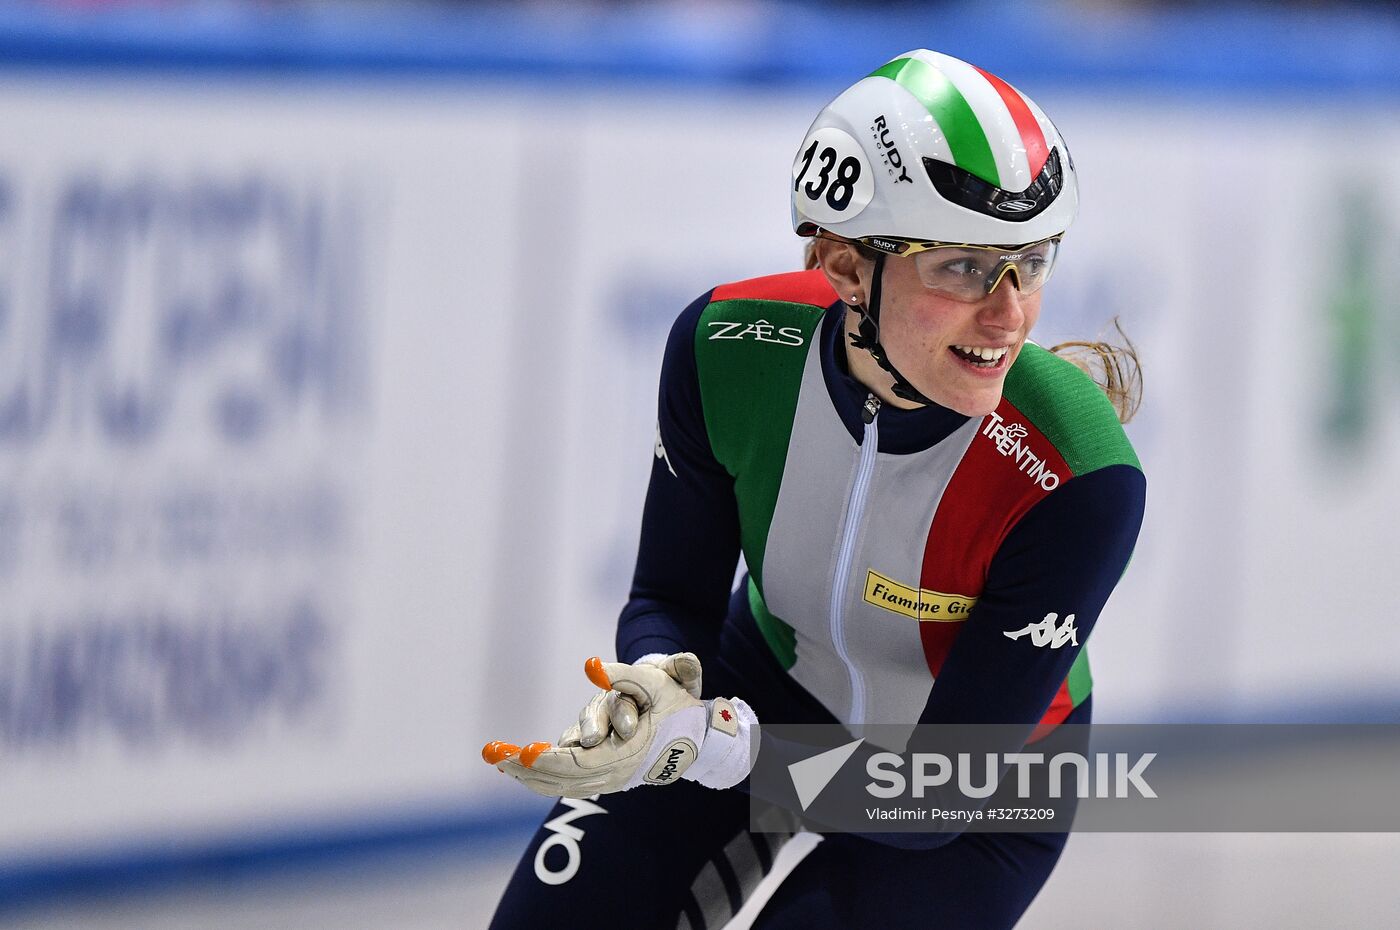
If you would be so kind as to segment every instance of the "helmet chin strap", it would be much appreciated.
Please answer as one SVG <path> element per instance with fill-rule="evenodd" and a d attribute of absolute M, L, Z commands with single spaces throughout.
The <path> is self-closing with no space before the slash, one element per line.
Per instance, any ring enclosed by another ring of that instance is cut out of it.
<path fill-rule="evenodd" d="M 858 334 L 850 334 L 851 345 L 855 348 L 866 350 L 883 370 L 890 374 L 894 380 L 892 391 L 898 398 L 924 405 L 932 405 L 932 401 L 916 389 L 895 367 L 889 360 L 885 349 L 879 341 L 879 316 L 882 278 L 885 258 L 884 254 L 878 254 L 875 260 L 874 274 L 867 306 L 847 304 L 860 315 Z"/>

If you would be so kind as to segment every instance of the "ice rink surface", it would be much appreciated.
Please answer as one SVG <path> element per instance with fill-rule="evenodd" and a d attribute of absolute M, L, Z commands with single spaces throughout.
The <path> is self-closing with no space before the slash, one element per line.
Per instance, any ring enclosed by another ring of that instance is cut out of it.
<path fill-rule="evenodd" d="M 1232 928 L 1322 928 L 1394 926 L 1400 907 L 1400 835 L 1388 834 L 1085 834 L 1074 836 L 1060 865 L 1019 926 L 1025 928 Z M 514 862 L 464 845 L 383 856 L 281 876 L 262 874 L 215 885 L 196 883 L 158 891 L 97 898 L 10 915 L 0 926 L 25 930 L 76 928 L 95 930 L 292 930 L 468 930 L 485 927 Z M 785 848 L 777 869 L 788 869 L 813 841 L 807 836 Z M 748 928 L 760 902 L 755 899 L 728 930 Z"/>

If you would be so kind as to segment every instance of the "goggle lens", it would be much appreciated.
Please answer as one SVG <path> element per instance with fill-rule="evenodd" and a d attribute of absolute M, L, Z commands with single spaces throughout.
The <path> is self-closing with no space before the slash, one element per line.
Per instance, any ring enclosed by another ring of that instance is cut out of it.
<path fill-rule="evenodd" d="M 919 251 L 911 256 L 922 282 L 927 289 L 959 301 L 975 302 L 990 294 L 1012 270 L 1015 276 L 1013 280 L 1022 294 L 1031 294 L 1039 290 L 1050 277 L 1058 252 L 1058 239 L 1032 244 L 1016 251 L 994 248 L 959 246 L 940 246 Z"/>

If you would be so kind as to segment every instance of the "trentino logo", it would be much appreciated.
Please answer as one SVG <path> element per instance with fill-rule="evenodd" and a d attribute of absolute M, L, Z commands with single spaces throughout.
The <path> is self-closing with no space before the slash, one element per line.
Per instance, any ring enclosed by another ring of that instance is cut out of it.
<path fill-rule="evenodd" d="M 1024 424 L 1017 422 L 1007 422 L 998 412 L 992 411 L 981 435 L 990 438 L 1001 455 L 1014 459 L 1020 470 L 1045 491 L 1054 490 L 1060 483 L 1060 477 L 1048 467 L 1048 459 L 1037 456 L 1029 447 L 1029 431 Z"/>
<path fill-rule="evenodd" d="M 864 741 L 862 738 L 788 766 L 789 773 L 798 797 L 802 810 L 806 811 L 810 805 L 826 787 L 849 758 Z"/>

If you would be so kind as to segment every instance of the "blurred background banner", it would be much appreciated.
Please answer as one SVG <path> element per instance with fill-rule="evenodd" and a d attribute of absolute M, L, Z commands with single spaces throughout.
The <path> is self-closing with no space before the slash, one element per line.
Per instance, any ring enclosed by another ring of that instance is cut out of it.
<path fill-rule="evenodd" d="M 812 115 L 840 89 L 907 47 L 928 46 L 973 60 L 1032 94 L 1057 121 L 1081 170 L 1083 205 L 1034 337 L 1043 344 L 1098 335 L 1117 316 L 1144 358 L 1147 403 L 1129 430 L 1150 480 L 1148 514 L 1134 561 L 1092 638 L 1097 721 L 1400 721 L 1400 633 L 1391 581 L 1400 548 L 1400 297 L 1400 20 L 1391 4 L 1207 9 L 1165 4 L 878 5 L 842 4 L 17 4 L 0 11 L 0 805 L 0 904 L 66 895 L 131 876 L 449 838 L 511 859 L 545 807 L 478 761 L 484 741 L 553 739 L 590 692 L 582 661 L 612 651 L 614 620 L 627 594 L 652 446 L 660 350 L 675 314 L 714 284 L 801 267 L 786 205 L 790 162 Z"/>

